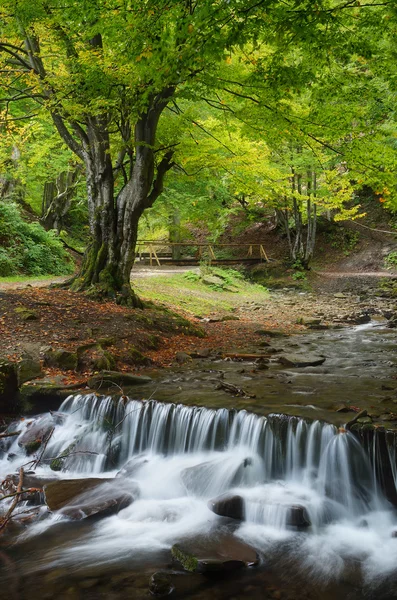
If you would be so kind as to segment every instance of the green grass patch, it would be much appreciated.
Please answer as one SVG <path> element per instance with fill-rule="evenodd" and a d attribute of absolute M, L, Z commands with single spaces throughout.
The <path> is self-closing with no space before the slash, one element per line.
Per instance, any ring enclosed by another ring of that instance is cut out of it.
<path fill-rule="evenodd" d="M 215 312 L 229 312 L 248 300 L 260 302 L 268 298 L 269 293 L 266 288 L 258 284 L 251 283 L 244 279 L 243 275 L 237 271 L 231 269 L 209 268 L 198 271 L 191 271 L 169 275 L 162 275 L 134 280 L 133 285 L 141 299 L 162 303 L 173 309 L 181 309 L 196 316 L 203 317 Z"/>
<path fill-rule="evenodd" d="M 29 281 L 41 281 L 52 280 L 56 276 L 49 274 L 46 275 L 32 276 L 23 275 L 0 277 L 0 283 L 29 283 Z"/>

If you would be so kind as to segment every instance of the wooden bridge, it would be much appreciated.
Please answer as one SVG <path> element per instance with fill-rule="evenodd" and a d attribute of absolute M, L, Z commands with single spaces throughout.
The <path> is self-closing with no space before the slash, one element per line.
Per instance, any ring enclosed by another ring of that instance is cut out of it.
<path fill-rule="evenodd" d="M 161 263 L 174 264 L 197 264 L 203 260 L 211 264 L 229 264 L 244 263 L 271 262 L 262 244 L 254 243 L 201 243 L 192 241 L 186 242 L 170 242 L 146 240 L 138 240 L 136 252 L 136 260 L 142 261 L 149 260 L 151 267 L 155 261 L 159 267 Z M 226 254 L 230 256 L 225 257 L 225 249 L 230 249 Z"/>

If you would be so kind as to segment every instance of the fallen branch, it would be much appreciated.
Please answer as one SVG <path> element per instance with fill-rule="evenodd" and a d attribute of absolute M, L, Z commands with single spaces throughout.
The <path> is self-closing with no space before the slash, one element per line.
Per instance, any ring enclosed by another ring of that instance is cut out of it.
<path fill-rule="evenodd" d="M 18 491 L 8 495 L 0 497 L 0 501 L 13 497 L 22 495 L 26 493 L 33 493 L 40 492 L 43 490 L 39 488 L 29 488 L 25 490 L 21 490 L 19 493 Z"/>
<path fill-rule="evenodd" d="M 220 382 L 215 388 L 216 389 L 222 389 L 227 392 L 232 394 L 232 395 L 241 397 L 250 398 L 256 398 L 256 395 L 252 394 L 250 394 L 244 390 L 232 384 L 224 382 Z"/>
<path fill-rule="evenodd" d="M 20 431 L 16 431 L 14 432 L 4 433 L 0 433 L 0 439 L 10 437 L 16 436 L 20 435 L 21 432 Z"/>
<path fill-rule="evenodd" d="M 222 358 L 229 358 L 237 360 L 255 361 L 256 360 L 262 358 L 271 358 L 272 355 L 264 354 L 259 354 L 237 353 L 224 353 Z"/>
<path fill-rule="evenodd" d="M 39 465 L 42 459 L 48 444 L 48 443 L 52 436 L 55 430 L 55 427 L 53 427 L 48 435 L 41 453 L 37 460 L 33 463 L 33 466 L 36 467 Z"/>

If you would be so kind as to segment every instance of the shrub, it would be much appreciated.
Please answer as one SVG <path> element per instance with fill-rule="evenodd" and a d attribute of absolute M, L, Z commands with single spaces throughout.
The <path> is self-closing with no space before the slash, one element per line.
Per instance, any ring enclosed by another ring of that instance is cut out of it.
<path fill-rule="evenodd" d="M 55 232 L 48 232 L 37 223 L 29 223 L 24 221 L 16 205 L 10 202 L 0 202 L 0 276 L 27 275 L 59 275 L 68 274 L 73 271 L 73 262 L 65 251 L 61 242 L 56 236 Z"/>

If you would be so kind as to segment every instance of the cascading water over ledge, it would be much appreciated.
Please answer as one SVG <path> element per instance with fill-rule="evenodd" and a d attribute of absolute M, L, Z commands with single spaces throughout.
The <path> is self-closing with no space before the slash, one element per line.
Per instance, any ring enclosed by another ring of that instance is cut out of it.
<path fill-rule="evenodd" d="M 128 494 L 137 489 L 139 493 L 116 515 L 103 519 L 74 544 L 47 553 L 45 565 L 80 564 L 103 564 L 133 555 L 168 549 L 176 542 L 200 534 L 215 535 L 219 528 L 229 527 L 231 523 L 208 509 L 221 494 L 242 498 L 243 511 L 232 527 L 233 535 L 248 542 L 260 552 L 272 552 L 278 546 L 305 561 L 304 568 L 327 580 L 331 575 L 327 570 L 332 561 L 332 577 L 336 578 L 343 573 L 347 561 L 360 561 L 365 577 L 371 579 L 375 572 L 391 573 L 397 560 L 397 539 L 393 538 L 397 523 L 392 507 L 381 488 L 374 442 L 362 444 L 355 435 L 329 424 L 280 415 L 260 416 L 244 411 L 193 407 L 149 401 L 145 402 L 90 395 L 67 398 L 57 413 L 40 416 L 29 427 L 29 420 L 20 422 L 21 434 L 12 440 L 0 459 L 0 475 L 4 476 L 30 461 L 20 443 L 32 427 L 51 432 L 35 474 L 70 479 L 93 477 L 105 478 L 107 487 L 112 490 L 112 480 Z M 65 512 L 37 522 L 21 534 L 24 541 L 51 529 Z M 390 559 L 379 566 L 379 547 L 386 548 Z M 389 440 L 390 465 L 395 457 Z"/>

